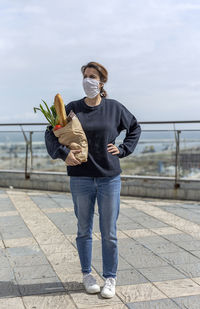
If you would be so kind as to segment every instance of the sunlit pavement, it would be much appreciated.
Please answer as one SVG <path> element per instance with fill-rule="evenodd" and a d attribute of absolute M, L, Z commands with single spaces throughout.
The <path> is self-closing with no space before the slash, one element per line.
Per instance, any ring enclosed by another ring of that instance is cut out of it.
<path fill-rule="evenodd" d="M 121 207 L 118 224 L 119 262 L 117 281 L 116 296 L 111 299 L 104 299 L 98 294 L 90 295 L 85 292 L 83 286 L 79 260 L 75 242 L 77 225 L 70 194 L 53 192 L 10 189 L 2 188 L 0 192 L 0 308 L 55 309 L 93 308 L 106 309 L 149 309 L 200 308 L 200 206 L 195 202 L 121 197 Z M 98 222 L 98 211 L 97 204 L 94 220 L 92 272 L 101 286 L 103 286 L 101 252 L 101 241 Z"/>

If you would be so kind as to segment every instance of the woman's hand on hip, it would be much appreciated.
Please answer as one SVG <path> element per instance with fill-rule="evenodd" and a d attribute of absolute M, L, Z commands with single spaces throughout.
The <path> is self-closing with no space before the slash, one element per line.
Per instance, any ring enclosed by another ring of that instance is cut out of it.
<path fill-rule="evenodd" d="M 112 144 L 108 144 L 107 147 L 108 152 L 109 152 L 113 155 L 119 154 L 121 152 L 119 150 L 116 146 Z"/>
<path fill-rule="evenodd" d="M 81 163 L 75 156 L 76 153 L 80 153 L 82 151 L 80 150 L 70 150 L 70 151 L 65 161 L 65 162 L 67 166 L 71 166 L 80 165 Z"/>

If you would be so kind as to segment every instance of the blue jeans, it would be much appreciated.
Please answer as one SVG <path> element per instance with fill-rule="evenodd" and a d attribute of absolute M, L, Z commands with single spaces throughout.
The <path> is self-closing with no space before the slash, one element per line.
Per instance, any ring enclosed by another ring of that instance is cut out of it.
<path fill-rule="evenodd" d="M 94 211 L 95 202 L 97 198 L 99 217 L 99 225 L 101 234 L 102 244 L 103 274 L 104 278 L 112 277 L 115 278 L 118 264 L 118 252 L 117 237 L 116 224 L 119 213 L 120 203 L 121 177 L 120 179 L 120 174 L 116 176 L 106 177 L 96 177 L 70 176 L 70 186 L 74 207 L 75 214 L 78 220 L 77 224 L 78 228 L 76 242 L 80 260 L 82 273 L 91 273 L 92 247 L 92 235 Z"/>

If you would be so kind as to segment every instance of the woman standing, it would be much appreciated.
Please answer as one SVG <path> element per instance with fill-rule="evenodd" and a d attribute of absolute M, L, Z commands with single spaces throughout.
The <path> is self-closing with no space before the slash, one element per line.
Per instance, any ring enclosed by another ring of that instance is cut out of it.
<path fill-rule="evenodd" d="M 87 137 L 88 143 L 88 161 L 83 163 L 75 158 L 75 154 L 81 150 L 71 150 L 60 144 L 51 130 L 46 130 L 45 135 L 45 140 L 48 153 L 54 159 L 59 158 L 66 162 L 68 176 L 70 176 L 70 186 L 74 207 L 74 211 L 78 221 L 78 229 L 76 241 L 78 251 L 83 275 L 83 283 L 85 288 L 88 293 L 95 293 L 100 292 L 100 288 L 91 272 L 92 246 L 92 234 L 94 210 L 95 202 L 97 198 L 99 217 L 99 222 L 102 244 L 103 274 L 105 281 L 101 294 L 104 298 L 112 298 L 115 294 L 115 290 L 118 261 L 118 250 L 116 224 L 119 212 L 121 183 L 120 175 L 121 171 L 119 159 L 129 155 L 134 151 L 141 133 L 141 129 L 136 119 L 124 105 L 113 99 L 108 99 L 104 86 L 107 80 L 108 74 L 106 69 L 100 64 L 96 62 L 90 62 L 86 65 L 82 66 L 81 70 L 83 75 L 83 87 L 87 97 L 69 103 L 65 106 L 67 115 L 72 109 L 81 123 Z M 126 130 L 126 136 L 122 143 L 117 148 L 115 145 L 115 140 L 122 130 Z"/>

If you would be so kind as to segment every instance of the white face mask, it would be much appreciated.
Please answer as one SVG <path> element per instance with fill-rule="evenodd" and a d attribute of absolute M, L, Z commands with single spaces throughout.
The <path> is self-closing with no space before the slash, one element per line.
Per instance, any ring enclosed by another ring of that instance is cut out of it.
<path fill-rule="evenodd" d="M 83 81 L 83 87 L 86 94 L 88 98 L 93 98 L 97 96 L 100 92 L 99 85 L 100 82 L 98 80 L 91 78 L 84 78 Z"/>

